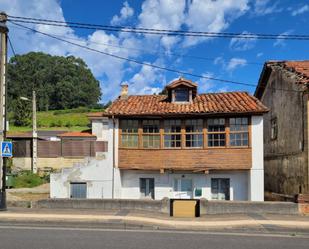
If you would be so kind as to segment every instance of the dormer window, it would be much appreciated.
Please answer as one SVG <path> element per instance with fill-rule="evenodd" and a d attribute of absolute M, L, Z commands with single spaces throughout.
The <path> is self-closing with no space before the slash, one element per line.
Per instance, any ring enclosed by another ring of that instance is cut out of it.
<path fill-rule="evenodd" d="M 178 102 L 189 102 L 190 98 L 189 97 L 189 89 L 187 88 L 179 88 L 174 90 L 175 96 L 175 100 L 173 101 Z"/>
<path fill-rule="evenodd" d="M 192 102 L 197 95 L 197 84 L 194 83 L 188 80 L 182 78 L 178 78 L 180 79 L 175 80 L 168 85 L 167 85 L 165 89 L 168 95 L 168 100 L 171 102 L 183 104 L 187 104 L 192 103 Z"/>

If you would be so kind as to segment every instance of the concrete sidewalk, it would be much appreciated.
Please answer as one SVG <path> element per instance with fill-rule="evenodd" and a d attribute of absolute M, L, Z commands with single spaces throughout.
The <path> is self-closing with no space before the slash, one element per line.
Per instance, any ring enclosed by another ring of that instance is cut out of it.
<path fill-rule="evenodd" d="M 110 211 L 110 212 L 98 210 L 67 210 L 34 209 L 12 208 L 7 211 L 0 212 L 0 221 L 3 222 L 15 221 L 26 222 L 61 222 L 103 224 L 121 224 L 126 225 L 150 227 L 158 229 L 202 230 L 213 229 L 223 229 L 244 228 L 248 227 L 264 229 L 268 227 L 284 229 L 293 229 L 305 231 L 309 233 L 309 216 L 299 216 L 295 215 L 289 216 L 285 215 L 259 215 L 255 214 L 249 215 L 209 215 L 198 218 L 176 218 L 163 214 L 158 214 L 143 212 L 119 211 Z"/>

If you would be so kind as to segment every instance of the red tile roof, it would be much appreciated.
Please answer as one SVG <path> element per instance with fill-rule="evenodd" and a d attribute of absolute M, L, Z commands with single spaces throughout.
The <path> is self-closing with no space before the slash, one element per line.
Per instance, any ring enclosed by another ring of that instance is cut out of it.
<path fill-rule="evenodd" d="M 284 67 L 294 72 L 303 79 L 300 80 L 300 82 L 305 83 L 309 83 L 309 60 L 304 60 L 306 61 L 288 61 L 282 62 L 284 65 Z"/>
<path fill-rule="evenodd" d="M 309 83 L 309 60 L 305 60 L 303 61 L 269 61 L 265 63 L 259 79 L 259 82 L 254 94 L 258 99 L 261 99 L 266 88 L 272 71 L 274 70 L 274 67 L 281 69 L 286 72 L 290 72 L 296 75 L 294 82 L 306 88 L 308 83 Z"/>
<path fill-rule="evenodd" d="M 82 132 L 67 132 L 65 133 L 59 134 L 58 137 L 94 137 L 96 136 L 90 133 Z"/>
<path fill-rule="evenodd" d="M 220 113 L 224 114 L 233 113 L 264 113 L 269 110 L 257 99 L 246 92 L 228 92 L 226 93 L 216 93 L 200 94 L 195 97 L 192 103 L 184 104 L 169 102 L 167 96 L 163 95 L 140 95 L 130 96 L 126 99 L 117 99 L 112 104 L 102 115 L 106 116 L 116 115 L 120 116 L 133 115 L 170 115 L 181 114 L 185 115 L 190 114 L 216 114 Z"/>

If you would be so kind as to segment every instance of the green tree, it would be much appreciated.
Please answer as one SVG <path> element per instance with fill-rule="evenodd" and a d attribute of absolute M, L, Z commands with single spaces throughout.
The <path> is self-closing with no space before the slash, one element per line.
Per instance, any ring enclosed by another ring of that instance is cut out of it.
<path fill-rule="evenodd" d="M 37 95 L 37 104 L 38 110 L 53 110 L 75 108 L 82 106 L 87 107 L 93 106 L 99 101 L 101 94 L 99 83 L 95 78 L 90 70 L 82 59 L 71 56 L 64 57 L 62 56 L 53 56 L 40 52 L 30 52 L 30 53 L 16 56 L 11 58 L 8 64 L 8 99 L 10 111 L 15 113 L 17 110 L 17 99 L 21 96 L 31 97 L 34 89 Z"/>
<path fill-rule="evenodd" d="M 26 126 L 30 125 L 31 119 L 31 112 L 29 102 L 26 102 L 19 99 L 17 99 L 15 105 L 15 110 L 13 113 L 13 117 L 14 125 L 17 126 Z"/>

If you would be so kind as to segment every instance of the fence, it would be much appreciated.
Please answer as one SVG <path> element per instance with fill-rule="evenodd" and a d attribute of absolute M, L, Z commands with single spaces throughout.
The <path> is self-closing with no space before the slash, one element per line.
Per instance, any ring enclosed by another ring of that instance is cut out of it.
<path fill-rule="evenodd" d="M 38 147 L 38 158 L 46 158 L 69 157 L 94 157 L 96 154 L 96 152 L 107 152 L 107 141 L 86 141 L 88 140 L 76 141 L 72 140 L 68 141 L 43 141 L 39 140 L 37 145 Z M 32 157 L 32 142 L 28 140 L 22 140 L 20 141 L 13 141 L 13 145 L 14 157 Z"/>

